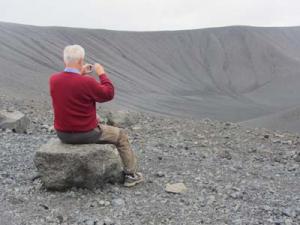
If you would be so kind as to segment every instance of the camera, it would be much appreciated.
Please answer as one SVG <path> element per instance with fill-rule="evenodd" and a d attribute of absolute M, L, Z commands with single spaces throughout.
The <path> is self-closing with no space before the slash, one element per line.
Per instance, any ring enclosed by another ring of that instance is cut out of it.
<path fill-rule="evenodd" d="M 92 64 L 88 64 L 85 71 L 86 73 L 90 73 L 93 72 L 93 68 L 94 68 Z"/>

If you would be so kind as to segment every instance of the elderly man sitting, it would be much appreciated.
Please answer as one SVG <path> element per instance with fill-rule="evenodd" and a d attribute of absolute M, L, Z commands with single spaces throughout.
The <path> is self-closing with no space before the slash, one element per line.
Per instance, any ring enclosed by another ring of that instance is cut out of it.
<path fill-rule="evenodd" d="M 144 180 L 142 174 L 136 171 L 137 163 L 135 155 L 130 146 L 127 135 L 122 129 L 115 127 L 101 124 L 96 112 L 96 102 L 102 103 L 112 100 L 114 96 L 114 87 L 111 81 L 106 75 L 103 67 L 97 63 L 94 66 L 95 71 L 99 77 L 100 82 L 96 81 L 92 76 L 88 75 L 92 68 L 90 64 L 84 64 L 85 51 L 80 45 L 71 45 L 64 48 L 64 58 L 65 68 L 63 72 L 56 73 L 51 76 L 49 81 L 50 85 L 50 90 L 54 112 L 54 127 L 60 140 L 65 143 L 72 144 L 85 144 L 89 143 L 108 144 L 114 144 L 117 148 L 124 166 L 125 181 L 124 186 L 129 187 L 134 186 Z"/>

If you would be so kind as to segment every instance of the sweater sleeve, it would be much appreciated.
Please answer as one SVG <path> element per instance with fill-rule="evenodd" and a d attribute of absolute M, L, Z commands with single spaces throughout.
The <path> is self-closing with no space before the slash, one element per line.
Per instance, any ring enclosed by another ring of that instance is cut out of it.
<path fill-rule="evenodd" d="M 91 98 L 97 102 L 101 103 L 102 102 L 106 102 L 112 100 L 114 96 L 114 87 L 111 81 L 106 75 L 107 74 L 101 74 L 103 75 L 99 76 L 100 82 L 96 81 L 95 79 L 91 77 L 89 80 L 88 92 Z"/>

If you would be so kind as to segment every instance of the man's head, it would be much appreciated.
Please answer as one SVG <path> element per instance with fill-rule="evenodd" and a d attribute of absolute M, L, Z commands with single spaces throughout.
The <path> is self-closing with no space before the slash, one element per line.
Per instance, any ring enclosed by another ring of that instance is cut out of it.
<path fill-rule="evenodd" d="M 79 45 L 68 45 L 70 46 L 66 46 L 64 50 L 64 62 L 66 67 L 68 67 L 80 69 L 82 68 L 84 62 L 85 52 L 84 48 Z"/>

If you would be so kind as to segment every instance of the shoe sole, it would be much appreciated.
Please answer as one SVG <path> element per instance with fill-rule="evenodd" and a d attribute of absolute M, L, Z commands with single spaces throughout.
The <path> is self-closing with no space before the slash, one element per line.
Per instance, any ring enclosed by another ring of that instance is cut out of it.
<path fill-rule="evenodd" d="M 131 187 L 135 186 L 140 183 L 144 182 L 144 177 L 143 179 L 130 183 L 126 183 L 128 184 L 124 183 L 125 188 L 126 187 Z"/>

